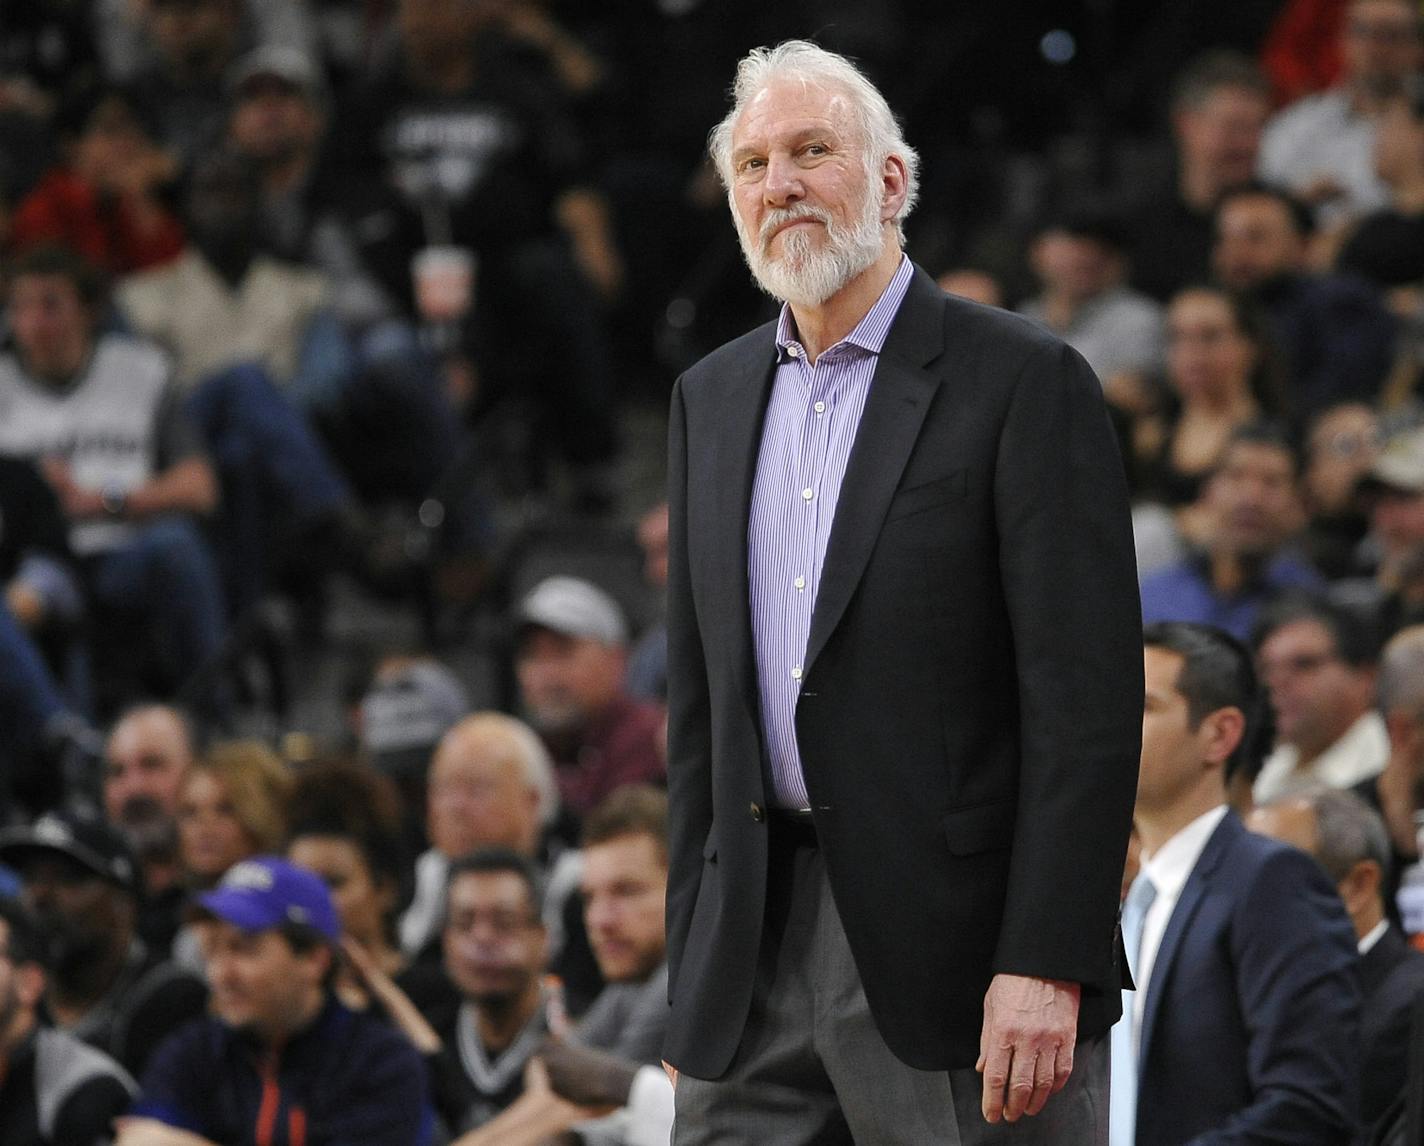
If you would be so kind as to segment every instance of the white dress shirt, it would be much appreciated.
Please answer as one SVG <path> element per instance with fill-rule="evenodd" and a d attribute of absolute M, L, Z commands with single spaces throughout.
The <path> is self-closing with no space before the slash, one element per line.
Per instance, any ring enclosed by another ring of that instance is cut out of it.
<path fill-rule="evenodd" d="M 1388 919 L 1383 919 L 1359 940 L 1357 946 L 1360 956 L 1366 956 L 1378 943 L 1388 930 L 1390 924 Z"/>
<path fill-rule="evenodd" d="M 1149 986 L 1159 947 L 1183 889 L 1208 841 L 1227 812 L 1226 804 L 1222 804 L 1201 815 L 1180 830 L 1150 856 L 1143 854 L 1141 869 L 1157 889 L 1156 897 L 1145 916 L 1137 972 L 1135 976 L 1138 1004 L 1132 1011 L 1132 1052 L 1140 1058 L 1141 1025 Z"/>
<path fill-rule="evenodd" d="M 1320 785 L 1336 789 L 1348 789 L 1381 773 L 1388 762 L 1390 751 L 1388 733 L 1382 716 L 1374 709 L 1359 717 L 1339 739 L 1305 767 L 1300 766 L 1298 749 L 1288 744 L 1279 745 L 1267 758 L 1252 789 L 1256 803 L 1265 803 Z"/>

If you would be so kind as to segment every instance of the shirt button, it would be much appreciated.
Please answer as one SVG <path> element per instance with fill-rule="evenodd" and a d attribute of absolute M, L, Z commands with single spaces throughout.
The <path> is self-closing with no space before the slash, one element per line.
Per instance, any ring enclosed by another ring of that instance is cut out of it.
<path fill-rule="evenodd" d="M 800 349 L 796 344 L 792 344 L 787 347 L 787 352 L 790 357 L 795 358 L 800 357 Z"/>
<path fill-rule="evenodd" d="M 798 590 L 804 590 L 806 584 L 804 576 L 797 576 L 793 583 L 794 587 Z"/>
<path fill-rule="evenodd" d="M 824 401 L 817 401 L 814 405 L 814 409 L 817 414 L 823 414 L 826 407 Z"/>
<path fill-rule="evenodd" d="M 812 489 L 808 487 L 802 490 L 801 495 L 804 501 L 811 501 L 814 495 Z"/>
<path fill-rule="evenodd" d="M 802 677 L 802 670 L 801 666 L 795 666 L 790 671 L 791 678 L 799 681 Z"/>
<path fill-rule="evenodd" d="M 765 810 L 759 803 L 752 802 L 749 809 L 751 818 L 759 824 L 765 820 Z"/>

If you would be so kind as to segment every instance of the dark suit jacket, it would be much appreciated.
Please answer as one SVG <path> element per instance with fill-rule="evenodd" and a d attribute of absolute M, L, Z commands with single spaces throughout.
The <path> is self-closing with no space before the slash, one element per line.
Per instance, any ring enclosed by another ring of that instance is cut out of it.
<path fill-rule="evenodd" d="M 1356 1125 L 1359 1070 L 1359 963 L 1354 933 L 1336 891 L 1313 858 L 1292 847 L 1249 832 L 1229 811 L 1206 845 L 1179 898 L 1158 949 L 1142 1010 L 1136 1146 L 1259 1144 L 1334 1146 L 1349 1142 Z"/>
<path fill-rule="evenodd" d="M 1424 955 L 1410 948 L 1402 933 L 1392 924 L 1374 947 L 1359 961 L 1364 1000 L 1361 1018 L 1361 1040 L 1363 1055 L 1361 1102 L 1362 1124 L 1367 1128 L 1375 1124 L 1401 1092 L 1406 1076 L 1412 1011 L 1415 1000 L 1424 989 Z"/>
<path fill-rule="evenodd" d="M 1080 1034 L 1103 1033 L 1120 1011 L 1114 923 L 1139 756 L 1143 684 L 1140 622 L 1124 472 L 1097 381 L 1077 353 L 1023 318 L 948 297 L 918 270 L 881 353 L 842 486 L 810 631 L 796 721 L 806 780 L 830 881 L 875 1021 L 891 1050 L 920 1069 L 971 1067 L 978 1055 L 983 995 L 996 971 L 1083 982 Z M 747 536 L 751 489 L 775 363 L 774 324 L 722 347 L 679 378 L 671 403 L 669 657 L 671 847 L 668 904 L 671 1018 L 667 1058 L 694 1076 L 716 1079 L 727 1069 L 746 1022 L 761 932 L 767 873 L 766 787 L 748 595 Z"/>

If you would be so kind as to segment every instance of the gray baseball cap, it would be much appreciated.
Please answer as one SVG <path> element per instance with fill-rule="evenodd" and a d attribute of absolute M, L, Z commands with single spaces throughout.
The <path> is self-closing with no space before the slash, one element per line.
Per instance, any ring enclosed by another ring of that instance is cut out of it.
<path fill-rule="evenodd" d="M 551 576 L 542 581 L 518 605 L 517 618 L 521 627 L 539 627 L 570 637 L 588 639 L 609 645 L 625 645 L 628 640 L 628 629 L 621 608 L 610 595 L 586 580 L 568 576 Z"/>

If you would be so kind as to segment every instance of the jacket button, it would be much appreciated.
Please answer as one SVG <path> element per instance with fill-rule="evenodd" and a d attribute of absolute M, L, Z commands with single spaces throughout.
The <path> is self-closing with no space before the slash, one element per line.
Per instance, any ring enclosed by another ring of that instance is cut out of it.
<path fill-rule="evenodd" d="M 765 809 L 759 804 L 754 802 L 750 804 L 750 814 L 752 819 L 756 822 L 760 823 L 764 821 L 766 816 Z"/>

